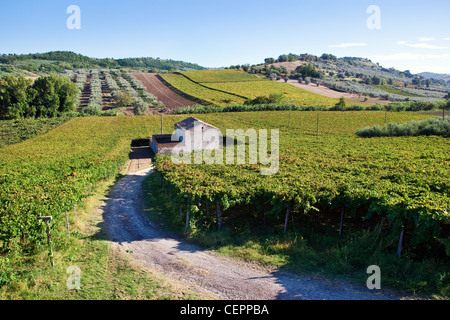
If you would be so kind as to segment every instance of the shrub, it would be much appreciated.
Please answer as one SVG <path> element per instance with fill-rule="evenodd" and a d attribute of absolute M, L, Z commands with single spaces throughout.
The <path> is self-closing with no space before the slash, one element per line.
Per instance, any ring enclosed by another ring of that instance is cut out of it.
<path fill-rule="evenodd" d="M 141 101 L 139 102 L 138 102 L 134 108 L 134 114 L 137 115 L 146 115 L 148 113 L 149 107 L 145 102 Z"/>
<path fill-rule="evenodd" d="M 100 106 L 98 105 L 88 105 L 88 106 L 84 108 L 81 110 L 81 114 L 85 116 L 99 116 L 102 114 L 102 110 Z"/>
<path fill-rule="evenodd" d="M 281 93 L 277 93 L 279 94 L 272 94 L 268 97 L 264 96 L 259 96 L 253 99 L 247 99 L 244 103 L 244 105 L 252 105 L 271 104 L 279 104 L 281 101 L 283 97 L 283 94 Z"/>
<path fill-rule="evenodd" d="M 378 125 L 373 127 L 367 127 L 359 130 L 355 133 L 361 137 L 376 137 L 399 136 L 416 136 L 423 135 L 428 136 L 433 135 L 445 137 L 450 137 L 450 118 L 448 117 L 444 119 L 438 118 L 427 119 L 422 121 L 413 121 L 403 124 L 393 123 L 383 126 Z"/>

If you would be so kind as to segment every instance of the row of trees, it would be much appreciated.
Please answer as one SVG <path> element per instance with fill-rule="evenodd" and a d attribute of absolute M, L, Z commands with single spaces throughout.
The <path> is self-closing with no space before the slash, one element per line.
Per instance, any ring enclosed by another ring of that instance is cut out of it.
<path fill-rule="evenodd" d="M 78 86 L 67 77 L 52 75 L 50 76 L 40 77 L 34 81 L 21 76 L 8 75 L 0 79 L 0 117 L 13 119 L 24 118 L 53 117 L 59 116 L 66 113 L 75 111 L 78 101 Z"/>

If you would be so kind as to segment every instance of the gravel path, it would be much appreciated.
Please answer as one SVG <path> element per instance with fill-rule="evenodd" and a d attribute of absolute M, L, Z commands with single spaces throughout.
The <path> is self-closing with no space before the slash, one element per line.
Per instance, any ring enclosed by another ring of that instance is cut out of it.
<path fill-rule="evenodd" d="M 177 238 L 151 223 L 144 215 L 141 208 L 142 200 L 142 182 L 152 171 L 151 167 L 135 172 L 130 172 L 124 177 L 112 188 L 104 210 L 105 227 L 111 241 L 116 242 L 134 258 L 150 269 L 156 270 L 168 277 L 187 282 L 191 288 L 202 293 L 211 294 L 218 299 L 231 300 L 260 300 L 285 299 L 316 300 L 329 299 L 336 300 L 397 299 L 401 298 L 383 290 L 369 290 L 364 286 L 358 287 L 348 284 L 344 281 L 327 279 L 320 277 L 296 275 L 281 271 L 277 269 L 270 270 L 248 264 L 204 250 Z"/>

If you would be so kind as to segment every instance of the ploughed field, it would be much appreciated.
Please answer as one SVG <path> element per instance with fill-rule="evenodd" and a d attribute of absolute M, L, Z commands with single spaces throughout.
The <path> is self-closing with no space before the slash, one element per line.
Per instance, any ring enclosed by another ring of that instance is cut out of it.
<path fill-rule="evenodd" d="M 133 75 L 144 85 L 148 92 L 154 95 L 169 109 L 173 109 L 195 105 L 196 103 L 178 94 L 169 88 L 164 84 L 160 81 L 156 74 L 152 73 L 140 73 L 134 72 Z"/>

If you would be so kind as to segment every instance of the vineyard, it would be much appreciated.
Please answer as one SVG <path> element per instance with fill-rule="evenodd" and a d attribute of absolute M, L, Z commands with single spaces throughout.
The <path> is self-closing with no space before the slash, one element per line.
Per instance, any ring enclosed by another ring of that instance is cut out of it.
<path fill-rule="evenodd" d="M 397 237 L 406 232 L 408 241 L 406 247 L 417 255 L 425 255 L 429 252 L 445 254 L 446 245 L 448 249 L 450 193 L 449 186 L 449 140 L 441 137 L 396 137 L 363 139 L 355 135 L 356 130 L 369 125 L 383 124 L 383 112 L 351 112 L 343 114 L 332 114 L 324 112 L 270 112 L 219 115 L 202 115 L 201 119 L 222 129 L 229 128 L 280 128 L 280 165 L 278 174 L 271 176 L 260 176 L 260 165 L 176 165 L 166 156 L 158 156 L 155 163 L 162 185 L 166 191 L 170 190 L 171 200 L 176 208 L 187 205 L 183 195 L 188 195 L 189 210 L 192 219 L 202 225 L 215 225 L 220 228 L 235 211 L 247 207 L 258 216 L 261 222 L 268 217 L 273 217 L 288 230 L 291 218 L 321 221 L 337 233 L 345 232 L 346 224 L 352 222 L 354 230 L 381 227 L 385 235 Z M 396 122 L 423 119 L 427 116 L 399 113 L 390 115 L 390 120 Z M 402 247 L 395 244 L 391 251 L 400 250 L 401 255 Z M 319 136 L 317 136 L 317 117 L 319 120 Z"/>
<path fill-rule="evenodd" d="M 176 165 L 166 156 L 157 156 L 154 161 L 158 186 L 165 194 L 165 201 L 182 218 L 177 222 L 190 230 L 205 228 L 211 230 L 221 229 L 240 230 L 252 222 L 265 226 L 266 233 L 291 232 L 299 223 L 307 225 L 313 220 L 318 231 L 357 237 L 362 233 L 377 230 L 378 239 L 392 255 L 399 254 L 418 259 L 429 257 L 446 259 L 448 251 L 450 192 L 449 139 L 435 136 L 366 138 L 357 137 L 356 132 L 360 128 L 384 124 L 386 113 L 374 111 L 345 112 L 272 111 L 211 114 L 197 116 L 202 120 L 220 128 L 224 134 L 226 129 L 280 129 L 279 148 L 280 160 L 278 174 L 271 176 L 260 176 L 261 165 L 210 164 Z M 55 251 L 64 250 L 68 244 L 64 226 L 66 211 L 85 211 L 88 200 L 96 191 L 99 182 L 116 177 L 128 159 L 132 139 L 143 139 L 160 132 L 160 116 L 141 117 L 81 117 L 75 118 L 40 136 L 0 149 L 0 251 L 29 250 L 46 245 L 45 224 L 37 222 L 37 216 L 53 215 L 52 240 Z M 427 114 L 389 112 L 389 121 L 403 123 L 413 120 L 427 120 Z M 182 115 L 166 115 L 164 122 L 164 132 L 172 132 L 174 123 L 186 118 Z M 402 246 L 397 247 L 400 238 Z"/>
<path fill-rule="evenodd" d="M 44 226 L 36 221 L 37 216 L 53 215 L 55 227 L 64 223 L 64 212 L 77 208 L 81 210 L 85 207 L 87 199 L 94 194 L 97 183 L 103 179 L 115 177 L 122 166 L 127 161 L 132 139 L 146 138 L 159 131 L 159 117 L 99 117 L 75 118 L 47 133 L 21 143 L 2 148 L 0 150 L 0 235 L 1 251 L 8 250 L 20 245 L 26 248 L 27 244 L 33 246 L 40 243 L 45 243 Z M 55 243 L 64 238 L 54 233 Z M 167 125 L 166 130 L 171 129 Z"/>
<path fill-rule="evenodd" d="M 265 80 L 259 78 L 242 71 L 232 70 L 209 70 L 205 71 L 194 71 L 171 74 L 166 74 L 160 75 L 164 80 L 177 90 L 188 96 L 197 98 L 201 103 L 222 106 L 233 104 L 242 104 L 248 99 L 253 99 L 259 96 L 268 96 L 272 94 L 283 94 L 283 103 L 294 103 L 301 106 L 322 105 L 330 107 L 336 104 L 337 100 L 319 95 L 288 84 Z"/>

